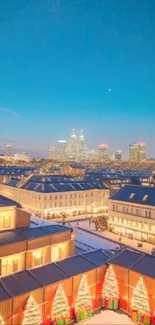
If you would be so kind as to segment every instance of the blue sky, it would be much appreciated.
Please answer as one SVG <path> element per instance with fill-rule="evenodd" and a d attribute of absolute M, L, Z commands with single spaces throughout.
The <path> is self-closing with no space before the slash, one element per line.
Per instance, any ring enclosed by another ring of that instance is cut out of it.
<path fill-rule="evenodd" d="M 49 146 L 54 144 L 57 139 L 67 139 L 70 135 L 73 127 L 78 130 L 83 129 L 90 149 L 101 143 L 108 143 L 111 155 L 116 149 L 123 149 L 124 155 L 128 156 L 128 145 L 133 141 L 142 140 L 148 142 L 148 156 L 155 156 L 155 133 L 154 128 L 155 108 L 155 39 L 154 35 L 155 25 L 154 15 L 155 9 L 155 0 L 150 0 L 13 0 L 5 0 L 1 5 L 0 20 L 0 151 L 6 142 L 11 142 L 15 150 L 22 148 L 32 153 L 46 154 Z M 11 110 L 17 114 L 11 114 Z"/>

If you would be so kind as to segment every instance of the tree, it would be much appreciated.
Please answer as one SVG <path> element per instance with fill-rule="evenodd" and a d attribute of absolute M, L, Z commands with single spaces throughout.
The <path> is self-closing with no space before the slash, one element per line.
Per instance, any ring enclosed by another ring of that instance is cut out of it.
<path fill-rule="evenodd" d="M 111 265 L 110 265 L 106 272 L 105 279 L 103 286 L 102 293 L 102 298 L 108 298 L 119 299 L 119 294 L 117 281 L 116 276 Z"/>
<path fill-rule="evenodd" d="M 108 220 L 107 216 L 103 215 L 104 216 L 98 216 L 92 219 L 92 221 L 95 225 L 96 230 L 99 230 L 97 229 L 103 230 L 107 228 L 107 220 Z"/>
<path fill-rule="evenodd" d="M 131 305 L 132 309 L 136 309 L 137 310 L 142 314 L 150 315 L 150 310 L 148 294 L 145 286 L 144 281 L 142 277 L 141 276 L 133 292 L 132 300 Z"/>
<path fill-rule="evenodd" d="M 52 317 L 53 319 L 66 318 L 70 316 L 69 313 L 70 310 L 67 297 L 61 284 L 60 284 L 57 289 L 53 302 L 52 307 Z"/>
<path fill-rule="evenodd" d="M 83 309 L 87 309 L 92 308 L 92 302 L 91 297 L 89 291 L 86 275 L 83 275 L 81 278 L 78 290 L 78 293 L 75 304 L 75 311 L 77 312 Z"/>
<path fill-rule="evenodd" d="M 27 302 L 26 309 L 24 313 L 24 318 L 22 324 L 23 325 L 40 325 L 42 322 L 41 314 L 39 306 L 37 305 L 35 300 L 34 299 L 32 295 L 30 295 Z"/>
<path fill-rule="evenodd" d="M 1 315 L 0 317 L 0 325 L 5 325 L 5 323 Z"/>

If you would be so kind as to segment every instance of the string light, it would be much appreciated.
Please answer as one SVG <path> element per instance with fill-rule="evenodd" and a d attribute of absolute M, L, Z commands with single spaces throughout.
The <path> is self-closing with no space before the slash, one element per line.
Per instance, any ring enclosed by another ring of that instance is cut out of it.
<path fill-rule="evenodd" d="M 53 302 L 52 307 L 52 317 L 53 319 L 57 318 L 56 319 L 69 317 L 69 312 L 70 310 L 67 297 L 61 284 L 60 284 L 57 289 Z"/>
<path fill-rule="evenodd" d="M 1 315 L 0 316 L 0 325 L 5 325 L 5 323 Z"/>
<path fill-rule="evenodd" d="M 26 309 L 24 313 L 24 318 L 22 324 L 23 325 L 27 325 L 31 324 L 32 325 L 40 325 L 42 322 L 42 320 L 39 306 L 37 305 L 35 300 L 34 299 L 32 295 L 30 295 L 27 302 Z"/>
<path fill-rule="evenodd" d="M 92 307 L 92 302 L 91 297 L 89 293 L 89 290 L 86 275 L 83 275 L 81 278 L 78 290 L 78 293 L 77 298 L 75 304 L 75 311 L 78 312 L 83 309 L 93 308 Z"/>
<path fill-rule="evenodd" d="M 111 265 L 110 265 L 106 272 L 105 279 L 103 286 L 102 293 L 102 298 L 108 298 L 119 299 L 119 293 L 117 281 L 116 276 L 113 269 Z"/>
<path fill-rule="evenodd" d="M 131 305 L 132 309 L 134 309 L 138 310 L 139 313 L 147 315 L 150 315 L 150 310 L 148 294 L 145 286 L 144 281 L 142 277 L 140 277 L 140 278 L 136 286 L 136 287 L 133 292 L 132 300 Z"/>

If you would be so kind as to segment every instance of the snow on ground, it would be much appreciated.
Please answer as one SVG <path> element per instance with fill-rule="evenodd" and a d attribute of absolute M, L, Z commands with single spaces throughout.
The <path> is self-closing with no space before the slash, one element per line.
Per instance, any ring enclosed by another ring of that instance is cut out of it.
<path fill-rule="evenodd" d="M 92 318 L 88 319 L 87 320 L 83 322 L 83 324 L 88 325 L 134 325 L 134 324 L 131 319 L 127 315 L 119 313 L 109 310 L 101 311 L 101 312 L 102 313 L 94 315 Z"/>
<path fill-rule="evenodd" d="M 76 235 L 76 240 L 85 244 L 91 246 L 96 249 L 117 249 L 115 248 L 120 246 L 119 245 L 110 241 L 107 239 L 102 238 L 96 235 L 89 233 L 84 230 L 78 229 L 78 227 L 85 227 L 89 228 L 89 221 L 87 220 L 82 220 L 84 221 L 79 221 L 77 225 L 77 222 L 71 222 L 69 223 L 71 227 L 73 227 L 74 230 Z M 68 225 L 67 223 L 66 225 Z"/>

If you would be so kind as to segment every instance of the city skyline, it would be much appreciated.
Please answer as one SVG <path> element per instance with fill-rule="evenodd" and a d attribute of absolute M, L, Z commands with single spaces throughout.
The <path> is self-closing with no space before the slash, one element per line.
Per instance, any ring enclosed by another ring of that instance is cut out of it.
<path fill-rule="evenodd" d="M 108 143 L 110 155 L 121 148 L 126 159 L 128 158 L 128 145 L 136 140 L 145 141 L 148 145 L 148 157 L 155 156 L 154 126 L 155 78 L 154 72 L 155 66 L 155 59 L 153 54 L 155 49 L 155 41 L 153 33 L 155 23 L 154 18 L 154 0 L 145 1 L 139 0 L 122 2 L 121 0 L 97 1 L 42 0 L 34 1 L 7 0 L 2 4 L 0 15 L 1 20 L 0 39 L 0 67 L 1 71 L 0 82 L 0 142 L 2 147 L 11 142 L 17 151 L 22 150 L 34 155 L 44 156 L 47 152 L 47 148 L 53 145 L 59 139 L 66 139 L 69 131 L 74 127 L 79 130 L 83 127 L 88 145 L 93 150 L 99 143 Z"/>
<path fill-rule="evenodd" d="M 148 146 L 146 142 L 142 141 L 138 141 L 134 142 L 128 144 L 128 156 L 125 158 L 124 153 L 121 149 L 116 149 L 113 153 L 107 142 L 107 144 L 103 143 L 97 144 L 93 149 L 87 145 L 88 143 L 82 128 L 78 133 L 74 127 L 70 135 L 65 139 L 57 140 L 53 145 L 46 148 L 46 153 L 43 155 L 39 155 L 31 154 L 31 152 L 25 152 L 23 146 L 18 150 L 13 147 L 14 142 L 12 140 L 8 145 L 8 139 L 6 140 L 5 149 L 0 142 L 0 153 L 7 156 L 11 156 L 17 159 L 16 157 L 25 155 L 25 154 L 32 158 L 39 156 L 41 157 L 48 158 L 68 160 L 72 160 L 81 162 L 88 159 L 92 160 L 96 159 L 97 160 L 105 160 L 109 158 L 111 159 L 122 160 L 144 161 L 148 159 L 153 158 L 148 156 L 148 149 L 147 151 Z"/>

